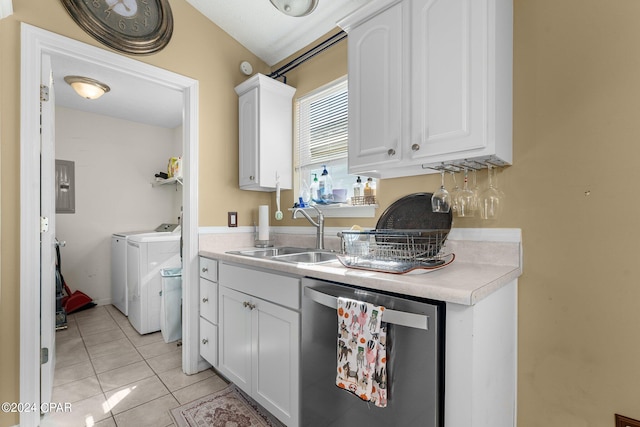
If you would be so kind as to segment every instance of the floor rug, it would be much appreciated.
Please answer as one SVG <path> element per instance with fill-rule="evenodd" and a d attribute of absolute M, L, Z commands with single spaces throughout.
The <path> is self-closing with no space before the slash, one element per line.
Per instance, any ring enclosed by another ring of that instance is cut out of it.
<path fill-rule="evenodd" d="M 176 426 L 181 427 L 225 427 L 229 426 L 238 427 L 283 427 L 283 425 L 233 385 L 229 386 L 222 390 L 171 410 Z"/>

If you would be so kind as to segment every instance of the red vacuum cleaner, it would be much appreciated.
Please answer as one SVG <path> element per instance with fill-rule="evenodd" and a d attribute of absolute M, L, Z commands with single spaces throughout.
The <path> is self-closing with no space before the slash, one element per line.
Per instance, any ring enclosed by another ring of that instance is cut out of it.
<path fill-rule="evenodd" d="M 59 245 L 55 245 L 56 249 L 56 260 L 57 278 L 61 283 L 66 294 L 61 300 L 62 306 L 67 314 L 86 309 L 91 308 L 96 306 L 91 297 L 84 293 L 78 290 L 71 292 L 62 275 L 61 270 L 61 259 Z"/>

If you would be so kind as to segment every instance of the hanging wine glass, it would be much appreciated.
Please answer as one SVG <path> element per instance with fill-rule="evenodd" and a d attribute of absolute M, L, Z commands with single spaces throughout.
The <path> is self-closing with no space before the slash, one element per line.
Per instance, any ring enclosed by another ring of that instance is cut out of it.
<path fill-rule="evenodd" d="M 472 209 L 476 212 L 480 210 L 480 187 L 478 186 L 477 179 L 477 168 L 474 168 L 472 172 L 472 187 L 471 191 L 472 191 L 474 195 L 473 200 L 473 204 Z"/>
<path fill-rule="evenodd" d="M 481 195 L 481 202 L 480 206 L 481 210 L 481 217 L 484 219 L 497 219 L 501 210 L 502 205 L 502 201 L 504 198 L 500 191 L 496 188 L 494 183 L 495 179 L 495 169 L 490 164 L 488 167 L 488 188 L 483 191 Z"/>
<path fill-rule="evenodd" d="M 458 212 L 459 207 L 458 204 L 459 200 L 458 198 L 460 190 L 460 188 L 457 183 L 455 173 L 454 171 L 450 171 L 451 174 L 454 182 L 454 186 L 451 192 L 450 191 L 451 203 L 451 210 L 454 212 Z"/>
<path fill-rule="evenodd" d="M 450 206 L 451 198 L 449 193 L 446 189 L 444 185 L 444 178 L 445 172 L 443 169 L 441 172 L 441 184 L 440 188 L 433 193 L 431 198 L 432 210 L 433 212 L 442 213 L 448 213 L 450 210 Z"/>
<path fill-rule="evenodd" d="M 473 217 L 475 213 L 474 205 L 476 204 L 474 201 L 474 195 L 473 190 L 469 189 L 468 182 L 468 170 L 466 167 L 464 170 L 464 179 L 463 188 L 458 192 L 457 199 L 457 217 Z"/>

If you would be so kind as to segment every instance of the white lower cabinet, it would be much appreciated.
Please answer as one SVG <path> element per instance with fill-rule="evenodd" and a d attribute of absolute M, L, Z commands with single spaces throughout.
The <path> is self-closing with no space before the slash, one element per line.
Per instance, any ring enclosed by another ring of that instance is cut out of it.
<path fill-rule="evenodd" d="M 199 324 L 200 330 L 199 335 L 200 339 L 199 348 L 201 357 L 213 366 L 217 368 L 218 363 L 217 359 L 218 355 L 217 347 L 218 343 L 218 295 L 217 272 L 217 261 L 201 257 L 200 262 L 199 297 L 199 309 L 200 315 Z"/>
<path fill-rule="evenodd" d="M 300 317 L 299 306 L 294 309 L 281 306 L 286 302 L 294 300 L 289 293 L 299 294 L 299 279 L 229 265 L 221 264 L 218 300 L 219 308 L 219 341 L 218 370 L 281 421 L 290 427 L 297 427 L 299 423 L 299 374 L 300 352 Z M 262 298 L 247 293 L 248 289 L 259 287 Z"/>

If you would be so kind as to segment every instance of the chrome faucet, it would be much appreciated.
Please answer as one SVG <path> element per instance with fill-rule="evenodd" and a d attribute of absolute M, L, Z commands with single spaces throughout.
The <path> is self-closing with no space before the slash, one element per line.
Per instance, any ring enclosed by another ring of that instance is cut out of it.
<path fill-rule="evenodd" d="M 316 249 L 324 250 L 324 216 L 321 210 L 311 204 L 310 206 L 317 211 L 317 222 L 313 220 L 307 212 L 300 208 L 296 208 L 293 210 L 292 219 L 297 219 L 297 213 L 300 212 L 313 226 L 317 228 Z"/>

